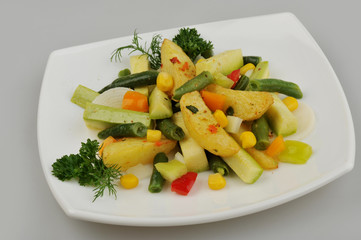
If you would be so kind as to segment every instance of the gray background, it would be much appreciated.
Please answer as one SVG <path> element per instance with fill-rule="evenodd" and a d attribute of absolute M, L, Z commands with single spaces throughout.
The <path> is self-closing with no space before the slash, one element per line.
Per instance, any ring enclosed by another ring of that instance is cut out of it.
<path fill-rule="evenodd" d="M 360 149 L 361 136 L 360 85 L 360 18 L 358 1 L 293 1 L 269 1 L 265 0 L 251 1 L 217 1 L 213 0 L 195 1 L 183 0 L 178 2 L 174 1 L 72 1 L 68 0 L 58 1 L 8 1 L 0 0 L 0 23 L 1 115 L 2 137 L 0 141 L 1 163 L 0 234 L 2 239 L 155 239 L 326 239 L 361 239 L 361 166 L 358 162 L 361 153 L 356 152 L 356 162 L 354 170 L 324 187 L 298 199 L 274 208 L 244 217 L 214 223 L 190 226 L 154 228 L 113 226 L 70 219 L 63 212 L 51 194 L 43 175 L 39 159 L 36 134 L 37 107 L 42 79 L 48 57 L 51 51 L 66 47 L 129 35 L 136 29 L 140 32 L 146 32 L 213 21 L 290 11 L 296 15 L 313 36 L 327 56 L 340 80 L 349 102 L 355 124 L 356 138 L 356 148 Z"/>

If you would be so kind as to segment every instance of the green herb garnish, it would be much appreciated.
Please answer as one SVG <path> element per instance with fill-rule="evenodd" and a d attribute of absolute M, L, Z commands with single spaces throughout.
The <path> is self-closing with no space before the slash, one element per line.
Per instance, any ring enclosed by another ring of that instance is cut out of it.
<path fill-rule="evenodd" d="M 178 34 L 174 37 L 172 41 L 182 48 L 185 53 L 189 56 L 192 61 L 194 61 L 199 54 L 206 58 L 211 57 L 213 54 L 212 49 L 213 51 L 213 45 L 211 41 L 207 41 L 200 37 L 200 35 L 195 28 L 181 28 Z"/>
<path fill-rule="evenodd" d="M 187 108 L 187 109 L 191 111 L 191 112 L 195 114 L 196 113 L 199 111 L 198 108 L 195 107 L 191 105 L 189 105 L 185 107 Z"/>
<path fill-rule="evenodd" d="M 134 35 L 132 40 L 132 44 L 121 47 L 114 50 L 111 57 L 111 62 L 114 58 L 115 61 L 121 61 L 122 55 L 122 51 L 126 49 L 132 49 L 129 53 L 129 55 L 134 52 L 137 51 L 141 52 L 142 54 L 146 54 L 150 63 L 151 68 L 156 70 L 160 68 L 161 64 L 161 50 L 162 36 L 159 34 L 154 35 L 148 49 L 146 41 L 143 47 L 139 42 L 139 40 L 143 38 L 139 37 L 136 31 L 134 31 Z"/>
<path fill-rule="evenodd" d="M 74 154 L 66 155 L 61 158 L 56 160 L 52 165 L 53 169 L 52 174 L 62 181 L 74 179 L 77 179 L 80 185 L 85 186 L 91 186 L 95 187 L 93 191 L 95 192 L 93 203 L 98 197 L 102 197 L 106 188 L 108 189 L 109 195 L 114 195 L 116 199 L 116 191 L 114 181 L 120 178 L 121 174 L 117 168 L 113 167 L 106 167 L 97 153 L 99 149 L 99 141 L 87 139 L 87 143 L 81 143 L 81 147 L 78 154 Z"/>

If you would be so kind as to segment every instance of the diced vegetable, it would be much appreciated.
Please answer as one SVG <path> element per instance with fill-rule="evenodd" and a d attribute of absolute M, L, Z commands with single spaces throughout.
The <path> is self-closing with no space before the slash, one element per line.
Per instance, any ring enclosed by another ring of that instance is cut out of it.
<path fill-rule="evenodd" d="M 157 120 L 156 125 L 159 130 L 163 133 L 163 135 L 167 137 L 168 139 L 175 140 L 179 141 L 183 139 L 185 135 L 184 132 L 181 127 L 177 126 L 172 120 L 168 118 L 168 119 Z"/>
<path fill-rule="evenodd" d="M 142 94 L 135 91 L 129 91 L 124 95 L 122 103 L 122 109 L 130 110 L 135 111 L 144 112 L 148 112 L 149 108 L 148 104 L 148 100 L 146 96 Z"/>
<path fill-rule="evenodd" d="M 204 71 L 206 72 L 203 72 L 192 79 L 188 81 L 181 86 L 175 90 L 173 97 L 174 100 L 180 100 L 180 99 L 184 94 L 195 91 L 199 91 L 203 89 L 207 86 L 213 82 L 213 76 L 209 73 L 211 72 Z"/>
<path fill-rule="evenodd" d="M 236 85 L 240 77 L 240 69 L 237 69 L 231 72 L 231 73 L 226 76 L 234 82 L 231 88 L 234 88 Z"/>
<path fill-rule="evenodd" d="M 142 72 L 150 70 L 150 62 L 149 64 L 148 56 L 145 54 L 141 55 L 136 55 L 130 56 L 130 61 L 131 73 L 133 74 Z"/>
<path fill-rule="evenodd" d="M 210 174 L 208 178 L 208 185 L 210 189 L 214 190 L 218 190 L 223 189 L 226 185 L 226 181 L 224 177 L 219 173 L 213 173 L 215 174 Z"/>
<path fill-rule="evenodd" d="M 110 136 L 117 138 L 124 137 L 145 137 L 147 134 L 147 128 L 143 123 L 138 122 L 134 123 L 131 123 L 119 124 L 101 131 L 97 134 L 100 139 L 104 139 Z"/>
<path fill-rule="evenodd" d="M 165 72 L 161 72 L 158 74 L 157 81 L 157 88 L 162 91 L 165 92 L 167 92 L 173 89 L 174 83 L 173 78 L 169 73 Z"/>
<path fill-rule="evenodd" d="M 171 185 L 171 191 L 178 193 L 176 194 L 184 195 L 188 195 L 196 180 L 198 174 L 194 172 L 189 172 L 185 174 L 181 176 L 181 177 L 174 180 Z"/>
<path fill-rule="evenodd" d="M 213 74 L 214 82 L 214 83 L 219 85 L 225 88 L 231 88 L 233 86 L 234 82 L 226 76 L 221 73 L 217 72 Z"/>
<path fill-rule="evenodd" d="M 256 182 L 262 174 L 263 173 L 263 169 L 245 150 L 241 148 L 237 153 L 229 157 L 222 157 L 223 159 L 227 164 L 237 175 L 243 181 L 250 184 Z"/>
<path fill-rule="evenodd" d="M 266 116 L 269 124 L 273 132 L 277 135 L 288 136 L 295 133 L 297 131 L 298 125 L 297 119 L 295 116 L 287 107 L 276 94 L 272 93 L 272 95 L 274 102 L 269 108 L 266 113 Z"/>
<path fill-rule="evenodd" d="M 286 146 L 285 145 L 284 139 L 283 139 L 282 135 L 280 135 L 275 138 L 266 150 L 265 153 L 270 156 L 273 157 L 274 157 L 278 156 L 281 152 L 285 150 Z"/>
<path fill-rule="evenodd" d="M 204 90 L 200 91 L 203 100 L 209 109 L 213 112 L 217 110 L 221 110 L 225 107 L 224 106 L 226 100 L 226 96 L 225 95 L 207 91 Z"/>
<path fill-rule="evenodd" d="M 137 187 L 139 182 L 138 178 L 133 174 L 125 174 L 127 175 L 122 175 L 120 178 L 120 183 L 123 188 L 127 189 L 131 189 Z"/>
<path fill-rule="evenodd" d="M 255 69 L 255 65 L 251 63 L 249 63 L 245 64 L 245 65 L 241 67 L 240 71 L 240 75 L 245 75 L 247 71 L 248 72 L 250 70 L 251 70 Z"/>
<path fill-rule="evenodd" d="M 290 96 L 287 97 L 282 100 L 283 102 L 291 112 L 297 109 L 298 107 L 298 102 L 296 98 L 292 97 L 288 97 Z"/>
<path fill-rule="evenodd" d="M 254 121 L 252 125 L 252 131 L 254 134 L 257 140 L 255 147 L 258 150 L 266 150 L 270 143 L 269 136 L 269 126 L 265 116 L 263 115 L 262 117 Z"/>
<path fill-rule="evenodd" d="M 222 110 L 217 109 L 213 114 L 214 117 L 220 126 L 220 127 L 225 128 L 228 124 L 228 120 L 226 116 L 223 112 Z"/>
<path fill-rule="evenodd" d="M 156 168 L 155 165 L 155 164 L 163 162 L 168 162 L 168 158 L 167 158 L 166 154 L 162 153 L 158 153 L 155 157 L 153 161 L 153 171 L 151 176 L 150 181 L 148 188 L 148 191 L 152 193 L 158 193 L 162 190 L 165 180 Z"/>
<path fill-rule="evenodd" d="M 187 168 L 185 164 L 180 162 L 176 160 L 172 160 L 168 162 L 160 162 L 155 164 L 156 169 L 157 169 L 164 179 L 165 179 L 169 182 L 173 182 L 176 179 L 182 176 L 187 173 Z"/>
<path fill-rule="evenodd" d="M 127 68 L 124 69 L 119 71 L 118 76 L 119 78 L 125 76 L 132 74 L 131 73 L 131 71 Z"/>
<path fill-rule="evenodd" d="M 245 148 L 250 148 L 255 146 L 257 141 L 255 135 L 254 136 L 253 132 L 249 131 L 246 131 L 242 133 L 240 137 L 241 139 L 242 144 L 242 148 L 247 149 Z"/>
<path fill-rule="evenodd" d="M 289 96 L 299 99 L 303 97 L 303 94 L 301 90 L 298 85 L 292 82 L 288 82 L 283 80 L 271 78 L 266 78 L 268 79 L 254 79 L 249 82 L 247 90 L 252 91 L 257 91 L 276 92 L 281 93 L 286 95 Z"/>
<path fill-rule="evenodd" d="M 181 141 L 180 139 L 179 144 L 183 154 L 183 160 L 187 167 L 187 170 L 193 172 L 199 172 L 207 170 L 209 168 L 207 159 L 205 151 L 190 135 L 186 127 L 184 122 L 182 112 L 177 112 L 179 113 L 174 114 L 172 118 L 175 124 L 182 128 L 185 134 L 185 136 Z"/>
<path fill-rule="evenodd" d="M 125 94 L 129 91 L 133 91 L 132 89 L 123 87 L 116 87 L 118 88 L 113 88 L 106 91 L 97 96 L 92 102 L 94 104 L 96 104 L 106 106 L 116 108 L 121 108 L 122 106 L 123 98 Z"/>
<path fill-rule="evenodd" d="M 269 62 L 267 61 L 262 61 L 257 64 L 255 69 L 253 71 L 250 77 L 249 76 L 250 80 L 258 79 L 261 79 L 268 78 L 269 74 Z"/>
<path fill-rule="evenodd" d="M 136 164 L 138 165 L 128 168 L 127 171 L 124 173 L 128 174 L 132 174 L 136 176 L 139 180 L 146 179 L 147 179 L 151 176 L 153 167 L 151 164 Z"/>
<path fill-rule="evenodd" d="M 262 57 L 258 56 L 245 56 L 243 57 L 244 65 L 245 65 L 249 63 L 251 63 L 255 66 L 262 61 Z"/>
<path fill-rule="evenodd" d="M 147 141 L 152 142 L 157 142 L 161 140 L 162 132 L 158 130 L 154 130 L 148 129 L 147 132 L 146 137 L 147 135 Z"/>
<path fill-rule="evenodd" d="M 110 84 L 106 86 L 98 92 L 101 93 L 109 89 L 117 87 L 129 87 L 131 88 L 143 86 L 155 84 L 156 83 L 156 79 L 158 75 L 158 73 L 159 72 L 150 70 L 151 71 L 140 72 L 142 73 L 137 73 L 121 77 L 116 79 Z"/>
<path fill-rule="evenodd" d="M 152 162 L 156 154 L 160 152 L 163 152 L 167 154 L 175 147 L 177 142 L 172 140 L 165 139 L 155 142 L 150 142 L 143 138 L 124 138 L 116 142 L 110 144 L 104 148 L 103 155 L 103 161 L 106 166 L 113 166 L 119 168 L 120 171 L 125 171 L 129 168 L 135 166 L 140 163 L 143 164 L 148 164 Z"/>
<path fill-rule="evenodd" d="M 83 114 L 83 118 L 87 126 L 91 128 L 102 130 L 110 127 L 116 124 L 130 123 L 135 122 L 140 122 L 144 124 L 148 129 L 151 125 L 151 120 L 148 113 L 139 112 L 135 111 L 127 110 L 99 105 L 91 103 L 88 103 Z"/>
<path fill-rule="evenodd" d="M 249 148 L 245 149 L 258 163 L 263 169 L 268 170 L 274 169 L 278 168 L 278 161 L 274 159 L 275 158 L 269 156 L 263 151 L 258 150 L 254 148 Z"/>
<path fill-rule="evenodd" d="M 162 91 L 157 87 L 155 87 L 152 92 L 149 98 L 149 115 L 151 119 L 162 119 L 171 117 L 173 115 L 172 104 L 171 100 L 168 96 L 167 94 Z"/>
<path fill-rule="evenodd" d="M 89 103 L 93 101 L 93 100 L 100 94 L 82 85 L 78 85 L 78 86 L 74 92 L 72 98 L 71 97 L 71 102 L 72 102 L 83 108 L 85 108 L 87 103 Z"/>
<path fill-rule="evenodd" d="M 142 86 L 140 87 L 135 87 L 134 90 L 135 91 L 144 95 L 147 97 L 149 96 L 149 91 L 150 93 L 149 88 L 149 86 Z"/>
<path fill-rule="evenodd" d="M 229 173 L 229 168 L 227 164 L 225 163 L 223 159 L 218 156 L 215 155 L 209 152 L 206 153 L 209 164 L 210 169 L 215 173 L 218 173 L 222 175 L 223 176 L 227 176 Z"/>
<path fill-rule="evenodd" d="M 249 82 L 249 80 L 248 76 L 244 75 L 242 76 L 241 77 L 233 89 L 236 90 L 246 90 L 248 86 Z"/>
<path fill-rule="evenodd" d="M 285 150 L 281 152 L 278 156 L 279 161 L 282 162 L 297 164 L 305 164 L 311 156 L 312 154 L 312 147 L 309 145 L 303 142 L 292 140 L 286 140 L 285 143 Z"/>
<path fill-rule="evenodd" d="M 227 116 L 228 123 L 226 127 L 224 129 L 229 133 L 237 133 L 239 130 L 243 120 L 241 118 L 233 116 Z"/>

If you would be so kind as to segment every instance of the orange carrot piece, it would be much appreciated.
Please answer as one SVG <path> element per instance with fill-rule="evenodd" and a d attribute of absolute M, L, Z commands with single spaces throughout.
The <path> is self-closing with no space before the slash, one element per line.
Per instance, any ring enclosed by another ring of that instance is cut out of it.
<path fill-rule="evenodd" d="M 283 151 L 284 151 L 286 147 L 285 148 L 285 143 L 283 138 L 282 135 L 278 135 L 265 151 L 266 154 L 271 157 L 274 157 L 278 155 Z"/>
<path fill-rule="evenodd" d="M 101 145 L 99 150 L 98 152 L 101 157 L 103 152 L 103 151 L 105 147 L 112 143 L 117 141 L 116 139 L 111 136 L 110 136 L 106 138 Z"/>
<path fill-rule="evenodd" d="M 200 92 L 203 99 L 208 108 L 213 112 L 217 110 L 217 109 L 222 110 L 226 100 L 226 96 L 222 94 L 219 94 L 203 90 Z"/>
<path fill-rule="evenodd" d="M 129 91 L 127 92 L 126 92 L 123 98 L 122 105 L 122 109 L 124 109 L 142 112 L 148 112 L 149 108 L 147 96 L 145 96 L 145 95 L 135 91 Z"/>

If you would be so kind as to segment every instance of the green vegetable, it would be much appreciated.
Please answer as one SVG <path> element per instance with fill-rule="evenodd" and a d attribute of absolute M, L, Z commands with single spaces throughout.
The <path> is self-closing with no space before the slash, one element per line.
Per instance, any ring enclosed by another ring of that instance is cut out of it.
<path fill-rule="evenodd" d="M 258 66 L 256 65 L 262 61 L 262 57 L 258 56 L 245 56 L 243 57 L 244 65 L 248 63 L 252 63 L 253 65 Z"/>
<path fill-rule="evenodd" d="M 227 108 L 226 111 L 226 115 L 233 116 L 234 112 L 234 110 L 231 106 Z"/>
<path fill-rule="evenodd" d="M 104 165 L 102 160 L 97 154 L 99 147 L 99 141 L 87 139 L 87 143 L 81 143 L 81 147 L 78 154 L 74 154 L 66 155 L 61 158 L 56 160 L 52 165 L 52 174 L 60 180 L 62 181 L 74 179 L 77 179 L 80 185 L 85 186 L 90 186 L 95 187 L 94 191 L 95 193 L 93 203 L 98 197 L 102 197 L 105 189 L 108 189 L 109 195 L 114 195 L 116 199 L 115 180 L 118 180 L 121 175 L 120 171 L 113 167 L 107 167 Z"/>
<path fill-rule="evenodd" d="M 226 176 L 228 175 L 230 170 L 229 169 L 228 165 L 223 161 L 221 157 L 215 155 L 209 152 L 206 153 L 209 165 L 209 168 L 215 173 L 219 173 L 224 176 Z"/>
<path fill-rule="evenodd" d="M 116 124 L 122 124 L 127 123 L 140 122 L 144 124 L 148 128 L 151 126 L 152 122 L 150 118 L 148 113 L 141 112 L 128 110 L 117 108 L 110 107 L 91 103 L 88 103 L 83 114 L 83 118 L 86 124 L 90 128 L 98 129 L 102 130 L 113 126 Z"/>
<path fill-rule="evenodd" d="M 149 115 L 151 119 L 163 119 L 171 117 L 173 114 L 171 99 L 169 98 L 167 94 L 155 87 L 152 92 L 149 98 Z"/>
<path fill-rule="evenodd" d="M 100 93 L 104 93 L 103 92 L 112 88 L 119 87 L 127 87 L 132 88 L 149 85 L 155 84 L 157 79 L 158 73 L 157 71 L 145 71 L 143 72 L 137 73 L 117 78 L 110 84 L 106 86 L 98 92 Z"/>
<path fill-rule="evenodd" d="M 148 188 L 148 191 L 152 193 L 157 193 L 161 191 L 163 187 L 165 180 L 156 168 L 155 165 L 155 164 L 163 162 L 168 162 L 168 159 L 165 153 L 161 152 L 160 151 L 155 157 L 153 161 L 153 171 L 151 176 L 150 181 Z"/>
<path fill-rule="evenodd" d="M 169 182 L 172 182 L 176 179 L 187 173 L 187 168 L 185 164 L 177 160 L 172 160 L 168 162 L 161 162 L 157 163 L 154 165 L 157 170 L 161 174 L 163 178 Z"/>
<path fill-rule="evenodd" d="M 139 122 L 134 122 L 136 123 L 128 123 L 116 125 L 112 127 L 106 129 L 98 133 L 98 137 L 101 139 L 104 139 L 110 136 L 117 138 L 122 137 L 145 137 L 147 134 L 147 128 L 144 124 Z"/>
<path fill-rule="evenodd" d="M 131 74 L 130 70 L 127 68 L 124 69 L 120 71 L 119 70 L 118 77 L 121 77 L 126 76 Z"/>
<path fill-rule="evenodd" d="M 254 80 L 250 80 L 247 90 L 252 91 L 259 91 L 276 92 L 280 93 L 297 98 L 298 99 L 302 98 L 303 94 L 298 85 L 292 82 L 289 82 L 278 79 L 256 79 Z"/>
<path fill-rule="evenodd" d="M 229 88 L 228 89 L 232 87 L 234 83 L 231 79 L 219 72 L 217 72 L 213 74 L 214 82 L 214 83 L 219 85 L 225 88 Z"/>
<path fill-rule="evenodd" d="M 173 114 L 178 113 L 176 112 L 180 112 L 180 103 L 178 102 L 172 101 L 172 108 Z"/>
<path fill-rule="evenodd" d="M 269 76 L 269 62 L 267 61 L 262 61 L 257 64 L 250 77 L 249 76 L 250 80 L 257 79 L 261 79 L 268 78 Z"/>
<path fill-rule="evenodd" d="M 279 154 L 278 158 L 280 162 L 283 162 L 297 164 L 305 164 L 311 156 L 312 154 L 312 147 L 309 145 L 305 143 L 299 141 L 293 140 L 286 140 L 285 143 L 286 149 Z"/>
<path fill-rule="evenodd" d="M 178 34 L 171 40 L 175 43 L 182 48 L 185 53 L 189 56 L 192 61 L 194 61 L 199 54 L 206 58 L 211 57 L 213 54 L 213 45 L 211 41 L 207 41 L 200 37 L 200 35 L 196 29 L 194 28 L 181 28 Z"/>
<path fill-rule="evenodd" d="M 187 109 L 191 111 L 191 112 L 195 114 L 199 111 L 198 108 L 195 107 L 191 105 L 186 106 Z"/>
<path fill-rule="evenodd" d="M 185 135 L 185 134 L 182 128 L 175 124 L 172 120 L 168 118 L 168 119 L 157 120 L 156 123 L 157 128 L 162 132 L 164 136 L 165 136 L 169 139 L 176 140 L 178 141 L 183 139 Z"/>
<path fill-rule="evenodd" d="M 138 51 L 142 53 L 147 55 L 152 69 L 159 69 L 161 65 L 161 47 L 162 39 L 161 35 L 158 34 L 154 35 L 150 44 L 149 48 L 147 48 L 147 43 L 145 43 L 143 47 L 139 42 L 139 39 L 141 39 L 135 31 L 133 36 L 132 43 L 132 44 L 121 47 L 113 51 L 111 58 L 110 57 L 111 61 L 114 59 L 120 61 L 121 61 L 122 55 L 121 56 L 122 51 L 126 49 L 132 50 L 128 53 L 130 54 L 136 51 Z"/>
<path fill-rule="evenodd" d="M 234 88 L 234 90 L 244 90 L 246 89 L 248 85 L 250 80 L 249 79 L 246 75 L 245 75 L 241 76 L 241 77 L 237 83 Z"/>
<path fill-rule="evenodd" d="M 100 94 L 82 85 L 78 85 L 78 86 L 75 90 L 71 99 L 71 103 L 72 102 L 83 108 L 85 108 L 86 104 L 93 101 L 93 100 Z"/>
<path fill-rule="evenodd" d="M 194 91 L 199 91 L 201 90 L 213 82 L 213 78 L 211 73 L 207 71 L 205 71 L 203 72 L 176 89 L 174 94 L 173 99 L 178 100 L 186 93 Z"/>
<path fill-rule="evenodd" d="M 251 129 L 255 136 L 257 140 L 255 147 L 258 150 L 265 150 L 270 145 L 269 134 L 269 126 L 266 118 L 264 114 L 262 117 L 254 121 L 252 125 L 252 129 Z"/>

